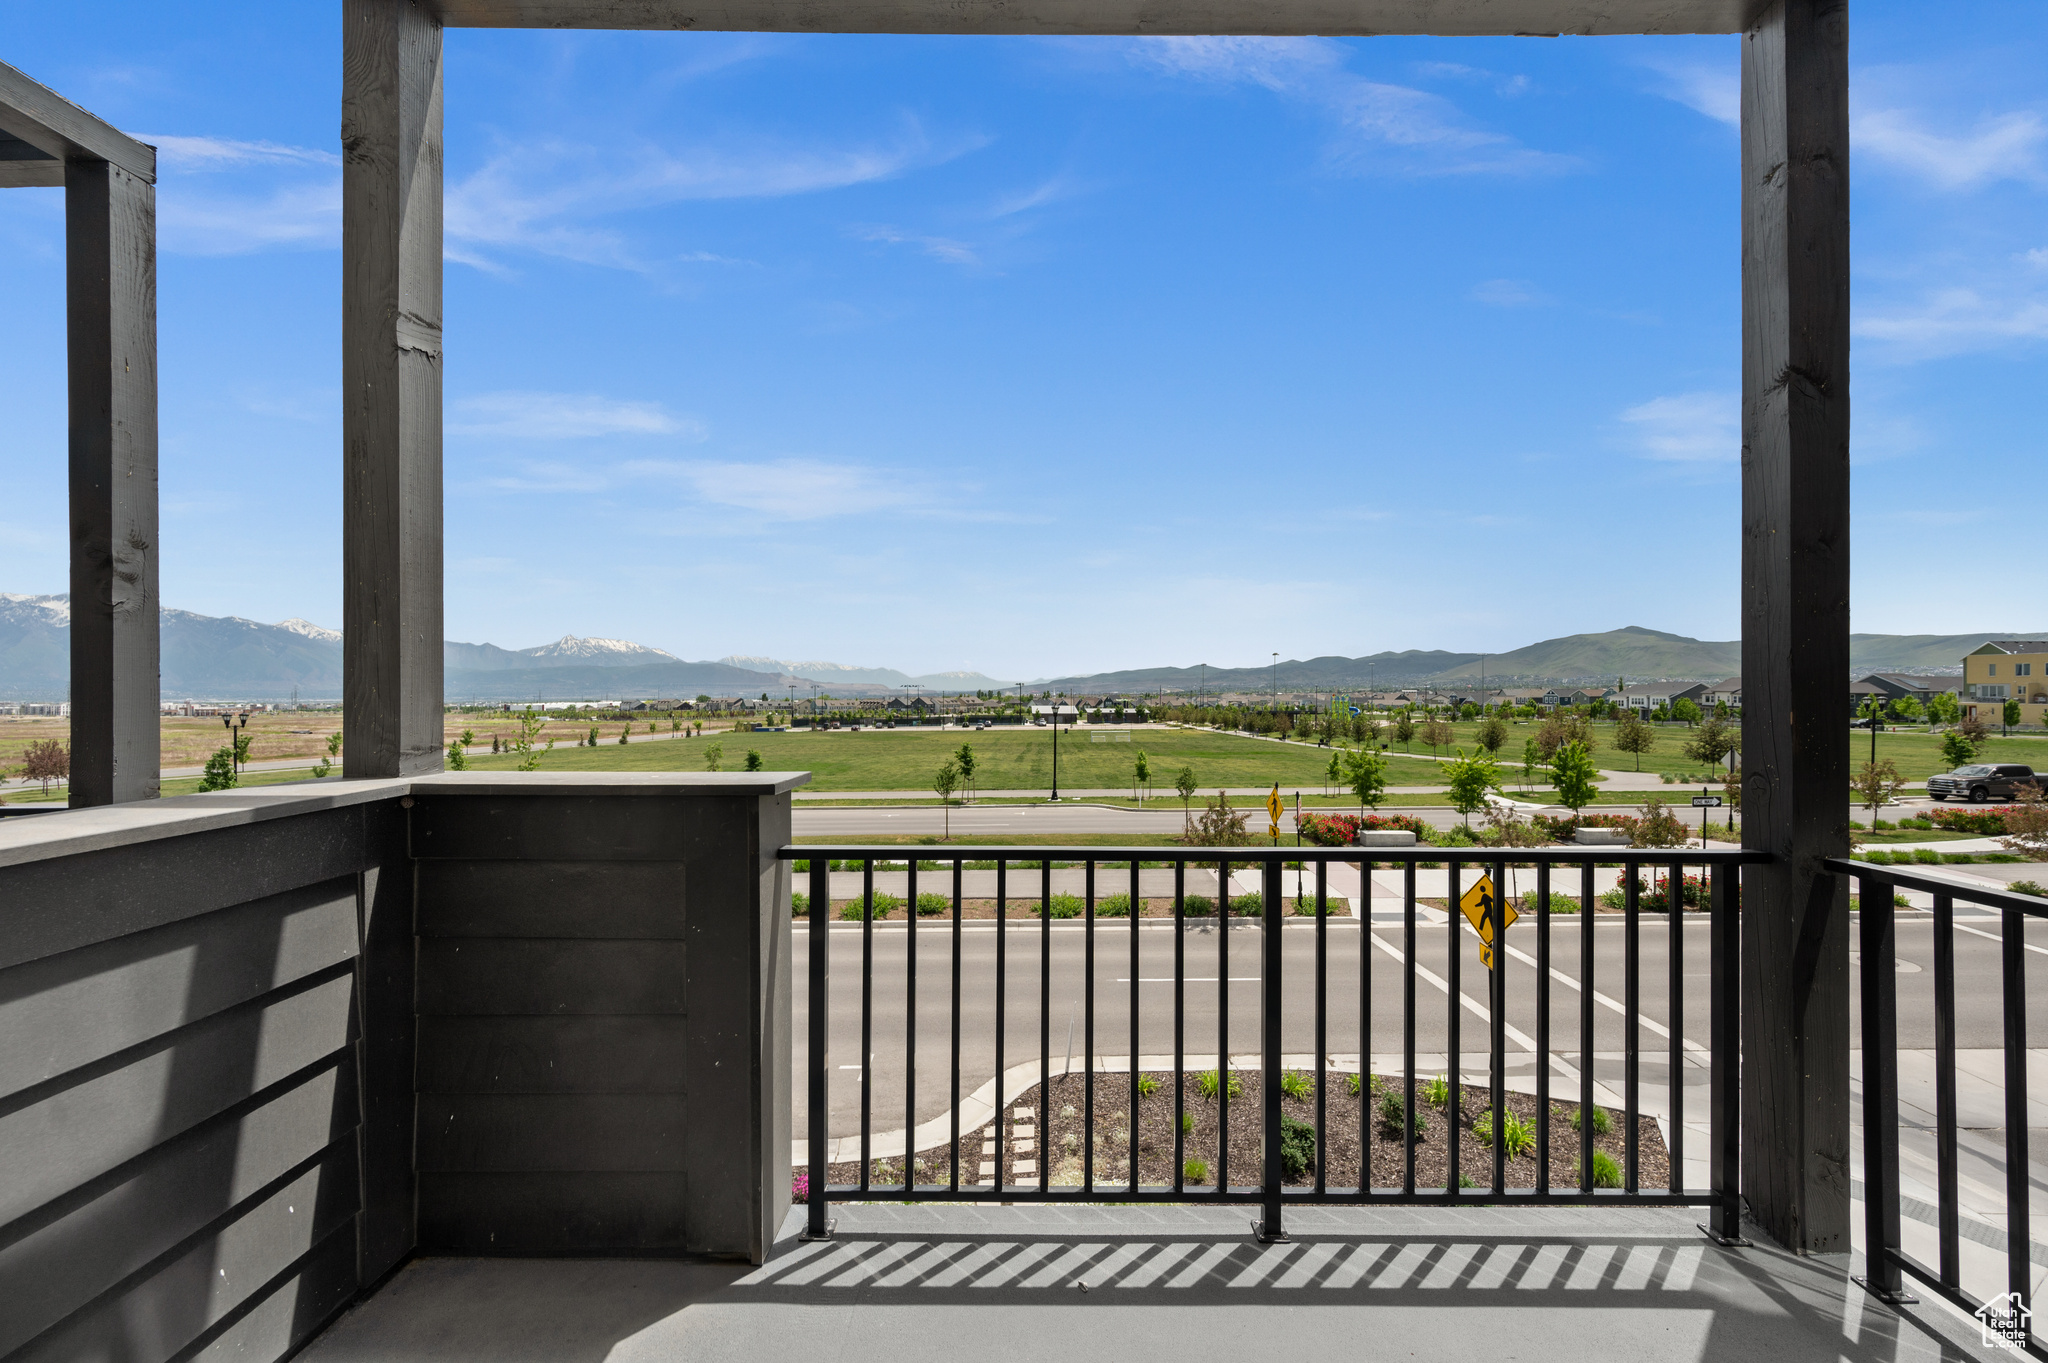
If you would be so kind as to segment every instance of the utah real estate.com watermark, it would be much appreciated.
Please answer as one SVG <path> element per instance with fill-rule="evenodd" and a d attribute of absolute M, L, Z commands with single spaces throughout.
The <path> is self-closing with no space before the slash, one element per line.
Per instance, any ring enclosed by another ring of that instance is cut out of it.
<path fill-rule="evenodd" d="M 2008 1350 L 2024 1350 L 2031 1314 L 2021 1293 L 2009 1292 L 1990 1299 L 1974 1313 L 1980 1324 L 1982 1345 L 1986 1348 Z"/>

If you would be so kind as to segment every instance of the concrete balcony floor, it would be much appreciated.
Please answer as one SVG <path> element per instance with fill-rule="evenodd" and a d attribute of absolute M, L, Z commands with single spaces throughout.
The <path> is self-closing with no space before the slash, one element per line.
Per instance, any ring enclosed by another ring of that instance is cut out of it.
<path fill-rule="evenodd" d="M 812 1358 L 885 1363 L 1003 1357 L 1243 1360 L 1252 1358 L 1474 1360 L 1841 1360 L 1962 1359 L 1984 1355 L 1974 1323 L 1932 1300 L 1899 1314 L 1871 1300 L 1852 1281 L 1850 1255 L 1799 1258 L 1765 1247 L 1725 1251 L 1704 1240 L 1690 1211 L 1657 1209 L 1301 1209 L 1290 1212 L 1291 1243 L 1260 1247 L 1247 1234 L 1252 1209 L 944 1207 L 871 1204 L 836 1207 L 837 1238 L 818 1245 L 798 1241 L 799 1208 L 764 1266 L 665 1260 L 419 1259 L 334 1324 L 301 1356 L 309 1363 L 615 1363 Z"/>

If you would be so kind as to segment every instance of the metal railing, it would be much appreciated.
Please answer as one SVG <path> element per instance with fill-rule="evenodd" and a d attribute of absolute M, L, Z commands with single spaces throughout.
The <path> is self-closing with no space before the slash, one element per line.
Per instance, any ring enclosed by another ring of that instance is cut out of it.
<path fill-rule="evenodd" d="M 1968 1313 L 1988 1307 L 1963 1289 L 1958 1135 L 1955 905 L 1958 901 L 1997 912 L 1999 923 L 2003 1068 L 2006 1291 L 2024 1305 L 2031 1302 L 2032 1260 L 2029 1169 L 2025 921 L 2048 918 L 2048 901 L 2017 893 L 1969 887 L 1947 879 L 1849 859 L 1829 859 L 1823 867 L 1857 882 L 1861 1002 L 1866 1275 L 1860 1282 L 1883 1301 L 1911 1303 L 1903 1278 L 1908 1275 Z M 1931 1268 L 1902 1249 L 1896 980 L 1895 895 L 1902 889 L 1932 894 L 1936 1125 L 1936 1228 L 1939 1263 Z M 2038 1357 L 2048 1357 L 2027 1325 L 2026 1314 L 2008 1310 L 2019 1344 Z"/>
<path fill-rule="evenodd" d="M 829 1203 L 884 1195 L 889 1201 L 1258 1203 L 1262 1238 L 1280 1237 L 1288 1203 L 1420 1203 L 1693 1205 L 1710 1207 L 1709 1235 L 1739 1244 L 1738 864 L 1761 854 L 1675 849 L 1215 848 L 814 846 L 781 848 L 781 859 L 808 863 L 808 1227 L 812 1238 L 830 1234 Z M 1374 970 L 1373 926 L 1372 866 L 1402 868 L 1398 952 L 1404 1124 L 1416 1119 L 1417 948 L 1423 931 L 1445 933 L 1446 1046 L 1454 1096 L 1462 1079 L 1460 1022 L 1464 1007 L 1486 1015 L 1492 1105 L 1490 1175 L 1482 1186 L 1461 1186 L 1458 1123 L 1450 1123 L 1443 1188 L 1416 1185 L 1416 1142 L 1403 1131 L 1403 1178 L 1399 1186 L 1371 1187 L 1373 995 L 1387 969 Z M 969 861 L 994 869 L 993 1045 L 999 1169 L 992 1184 L 963 1183 L 961 1064 L 963 877 Z M 1054 862 L 1084 870 L 1081 912 L 1069 930 L 1082 933 L 1083 1046 L 1079 1186 L 1050 1182 Z M 1111 918 L 1128 945 L 1128 1177 L 1105 1182 L 1095 1169 L 1099 867 L 1128 872 L 1127 918 Z M 875 864 L 906 858 L 903 1160 L 898 1180 L 875 1179 Z M 1230 868 L 1258 868 L 1262 894 L 1257 932 L 1262 1162 L 1257 1183 L 1230 1183 Z M 947 912 L 923 930 L 949 933 L 949 1179 L 916 1181 L 919 868 L 942 888 L 951 872 Z M 1033 927 L 1011 918 L 1010 874 L 1019 862 L 1044 867 L 1037 888 L 1036 1044 L 1038 1066 L 1035 1182 L 1005 1182 L 1000 1156 L 1011 981 L 1010 942 Z M 1216 1160 L 1213 1185 L 1184 1176 L 1189 931 L 1208 922 L 1187 914 L 1189 871 L 1216 874 Z M 860 867 L 860 889 L 845 927 L 860 939 L 858 1177 L 830 1185 L 832 864 Z M 1172 930 L 1173 1179 L 1170 1184 L 1142 1184 L 1139 1173 L 1141 923 Z M 1288 920 L 1313 925 L 1314 1183 L 1286 1187 L 1282 1168 L 1283 938 Z M 1507 1186 L 1506 1047 L 1511 955 L 1533 967 L 1536 1169 L 1533 1188 Z M 1457 909 L 1467 872 L 1490 875 L 1497 894 L 1510 867 L 1534 869 L 1533 926 L 1497 934 L 1483 1010 L 1462 992 L 1462 958 L 1475 929 Z M 1323 1155 L 1331 1127 L 1329 1022 L 1332 989 L 1357 990 L 1359 1186 L 1329 1187 Z M 1578 1184 L 1554 1186 L 1551 1175 L 1552 977 L 1578 988 Z M 1595 1005 L 1622 1012 L 1624 1146 L 1619 1189 L 1595 1186 Z M 1664 904 L 1683 903 L 1686 867 L 1699 869 L 1704 912 L 1668 912 L 1667 1027 L 1642 1017 L 1640 873 L 1665 874 Z M 1638 1163 L 1642 1032 L 1662 1031 L 1668 1044 L 1667 1187 L 1642 1187 Z M 1622 913 L 1599 916 L 1623 933 L 1622 1003 L 1596 991 L 1596 867 L 1622 867 Z M 1686 1050 L 1709 1062 L 1709 1187 L 1684 1187 Z M 1577 980 L 1552 969 L 1552 870 L 1579 867 Z M 1687 1040 L 1683 980 L 1688 935 L 1709 936 L 1709 1046 Z M 1418 921 L 1417 868 L 1423 862 L 1448 868 L 1446 923 Z M 1364 863 L 1354 919 L 1330 915 L 1330 863 Z M 1172 870 L 1172 918 L 1143 919 L 1142 866 Z M 1329 949 L 1333 928 L 1359 930 L 1357 978 L 1333 979 Z M 1296 916 L 1283 918 L 1285 877 L 1296 875 Z M 1514 946 L 1534 938 L 1533 959 Z"/>

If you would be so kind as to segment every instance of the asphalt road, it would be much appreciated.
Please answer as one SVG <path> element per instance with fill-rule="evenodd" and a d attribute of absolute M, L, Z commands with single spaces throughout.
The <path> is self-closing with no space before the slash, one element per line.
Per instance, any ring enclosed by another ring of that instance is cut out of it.
<path fill-rule="evenodd" d="M 1040 1055 L 1041 1033 L 1053 1064 L 1087 1054 L 1086 933 L 1076 924 L 1054 923 L 1048 937 L 1037 920 L 1010 922 L 1003 935 L 1005 1067 L 1032 1062 Z M 1189 1068 L 1214 1067 L 1226 997 L 1231 1053 L 1257 1052 L 1260 926 L 1241 920 L 1228 933 L 1228 964 L 1223 966 L 1223 936 L 1214 927 L 1189 927 L 1184 942 L 1182 1034 Z M 883 923 L 872 934 L 873 1131 L 901 1128 L 905 1109 L 909 934 L 902 925 Z M 926 919 L 917 929 L 917 1120 L 930 1120 L 950 1107 L 951 933 L 947 921 Z M 862 932 L 850 924 L 832 931 L 832 1134 L 859 1130 Z M 960 1091 L 968 1094 L 995 1074 L 997 931 L 986 919 L 961 926 Z M 1957 1034 L 1963 1048 L 2002 1045 L 1999 951 L 1995 923 L 1962 921 L 1957 936 Z M 1131 936 L 1128 921 L 1104 920 L 1096 928 L 1094 1054 L 1124 1056 L 1130 1052 Z M 1174 1048 L 1174 933 L 1170 924 L 1144 925 L 1137 934 L 1139 1053 L 1170 1054 Z M 1668 1040 L 1652 1028 L 1669 1024 L 1669 922 L 1646 914 L 1640 932 L 1641 1081 L 1646 1091 L 1666 1083 Z M 1898 1041 L 1902 1048 L 1932 1047 L 1932 921 L 1908 915 L 1898 923 Z M 1359 925 L 1332 919 L 1327 940 L 1327 1047 L 1331 1054 L 1357 1055 L 1360 1017 Z M 1314 1048 L 1315 939 L 1312 925 L 1289 923 L 1283 937 L 1283 1051 L 1304 1054 Z M 1403 1015 L 1400 924 L 1375 922 L 1368 1047 L 1375 1055 L 1401 1051 Z M 1552 945 L 1551 1051 L 1570 1063 L 1577 1059 L 1583 981 L 1577 920 L 1557 918 Z M 1703 1050 L 1708 1038 L 1708 947 L 1705 918 L 1688 916 L 1683 923 L 1682 1035 Z M 1485 977 L 1473 935 L 1463 932 L 1461 1050 L 1468 1057 L 1487 1048 Z M 1620 916 L 1596 918 L 1592 986 L 1617 1004 L 1624 1000 L 1626 937 Z M 1441 1057 L 1448 1049 L 1449 996 L 1443 985 L 1418 975 L 1415 992 L 1416 1050 Z M 1534 964 L 1510 954 L 1508 1025 L 1533 1040 L 1537 1032 Z M 796 1132 L 805 1131 L 807 942 L 796 932 Z M 1449 928 L 1419 923 L 1416 962 L 1440 982 L 1448 975 Z M 1615 1007 L 1594 1003 L 1595 1053 L 1623 1051 L 1626 1020 Z M 2037 1034 L 2048 1033 L 2048 973 L 2031 960 L 2028 1012 Z M 1509 932 L 1509 948 L 1535 957 L 1535 925 L 1527 919 Z M 1533 1072 L 1530 1046 L 1510 1036 L 1508 1062 Z M 2048 923 L 2031 922 L 2027 937 L 2036 954 L 2048 954 Z M 1619 1090 L 1621 1061 L 1597 1061 L 1596 1077 Z M 1050 972 L 1040 969 L 1046 940 L 1050 941 Z M 1851 1046 L 1858 1034 L 1852 988 Z M 1688 1085 L 1704 1081 L 1704 1070 L 1686 1074 Z"/>

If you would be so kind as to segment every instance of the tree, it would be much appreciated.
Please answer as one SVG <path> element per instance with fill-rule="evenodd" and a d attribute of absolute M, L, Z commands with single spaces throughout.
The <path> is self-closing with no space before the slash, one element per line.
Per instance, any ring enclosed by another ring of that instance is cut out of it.
<path fill-rule="evenodd" d="M 956 759 L 950 757 L 937 770 L 933 778 L 932 787 L 943 803 L 950 808 L 954 793 L 959 787 L 961 779 L 961 772 Z M 947 836 L 950 837 L 948 812 Z"/>
<path fill-rule="evenodd" d="M 623 726 L 617 741 L 620 745 L 626 745 L 629 741 L 631 730 L 631 723 L 629 722 Z"/>
<path fill-rule="evenodd" d="M 1640 772 L 1642 755 L 1654 749 L 1657 737 L 1655 731 L 1632 709 L 1627 709 L 1617 724 L 1612 743 L 1617 750 L 1634 754 L 1636 758 L 1635 770 Z"/>
<path fill-rule="evenodd" d="M 1323 774 L 1326 794 L 1330 788 L 1337 786 L 1342 779 L 1342 754 L 1337 751 L 1333 751 Z"/>
<path fill-rule="evenodd" d="M 1576 812 L 1592 801 L 1596 792 L 1595 779 L 1597 771 L 1583 744 L 1575 741 L 1561 745 L 1551 762 L 1552 783 L 1559 793 L 1559 802 Z"/>
<path fill-rule="evenodd" d="M 1184 832 L 1179 840 L 1182 845 L 1202 847 L 1256 846 L 1257 841 L 1246 826 L 1249 811 L 1231 809 L 1224 791 L 1219 791 L 1214 805 L 1205 803 L 1205 814 L 1199 819 L 1189 819 L 1184 824 Z M 1227 902 L 1219 905 L 1219 913 L 1228 916 L 1228 886 L 1222 886 L 1218 894 Z"/>
<path fill-rule="evenodd" d="M 338 730 L 327 737 L 326 753 L 312 770 L 316 779 L 325 777 L 330 774 L 343 745 L 343 732 Z M 494 732 L 492 742 L 492 751 L 496 754 L 499 750 L 499 742 Z M 468 731 L 465 731 L 465 741 L 469 736 Z"/>
<path fill-rule="evenodd" d="M 971 801 L 977 760 L 970 743 L 963 743 L 955 755 L 955 760 L 959 768 L 962 783 L 968 792 L 967 797 Z"/>
<path fill-rule="evenodd" d="M 1486 806 L 1488 793 L 1500 786 L 1500 773 L 1490 755 L 1481 750 L 1468 758 L 1460 748 L 1454 757 L 1445 764 L 1452 804 L 1460 812 L 1468 827 L 1471 813 Z"/>
<path fill-rule="evenodd" d="M 1403 744 L 1405 750 L 1412 750 L 1410 746 L 1416 734 L 1417 729 L 1412 707 L 1406 707 L 1398 714 L 1393 727 L 1394 738 Z"/>
<path fill-rule="evenodd" d="M 1740 739 L 1739 732 L 1717 715 L 1705 720 L 1695 733 L 1682 744 L 1682 751 L 1691 759 L 1711 767 L 1718 767 L 1726 756 L 1738 747 Z"/>
<path fill-rule="evenodd" d="M 1977 744 L 1958 729 L 1952 729 L 1942 736 L 1942 758 L 1952 769 L 1970 764 L 1977 756 Z"/>
<path fill-rule="evenodd" d="M 584 746 L 595 747 L 599 745 L 600 731 L 598 726 L 593 725 L 589 728 L 587 736 L 578 746 Z"/>
<path fill-rule="evenodd" d="M 1543 763 L 1536 740 L 1533 736 L 1526 739 L 1522 757 L 1523 785 L 1525 789 L 1534 782 L 1536 770 Z"/>
<path fill-rule="evenodd" d="M 1184 802 L 1184 818 L 1188 811 L 1190 802 L 1197 787 L 1195 775 L 1191 766 L 1183 766 L 1176 775 L 1175 784 L 1176 792 Z"/>
<path fill-rule="evenodd" d="M 20 771 L 26 779 L 40 782 L 43 793 L 47 794 L 53 781 L 60 782 L 69 779 L 70 753 L 68 746 L 61 744 L 55 739 L 46 739 L 27 746 L 23 752 L 24 764 Z M 201 787 L 208 790 L 216 787 Z"/>
<path fill-rule="evenodd" d="M 2006 816 L 2006 835 L 2003 844 L 2007 851 L 2021 855 L 2032 861 L 2048 860 L 2048 804 L 2039 783 L 2028 782 L 2017 787 L 2013 804 Z"/>
<path fill-rule="evenodd" d="M 1927 712 L 1930 722 L 1942 725 L 1954 724 L 1960 716 L 1960 705 L 1956 694 L 1944 691 L 1931 696 L 1927 705 Z"/>
<path fill-rule="evenodd" d="M 540 753 L 535 744 L 545 725 L 545 717 L 538 714 L 529 705 L 517 719 L 517 731 L 512 746 L 513 751 L 520 755 L 515 770 L 524 771 L 537 770 L 540 762 Z"/>
<path fill-rule="evenodd" d="M 1860 770 L 1853 786 L 1862 797 L 1862 802 L 1871 812 L 1873 825 L 1879 810 L 1893 799 L 1906 784 L 1891 758 L 1873 763 L 1865 763 Z"/>
<path fill-rule="evenodd" d="M 1980 750 L 1989 735 L 1984 721 L 1975 713 L 1967 713 L 1957 723 L 1956 730 L 1972 743 L 1974 749 Z"/>
<path fill-rule="evenodd" d="M 1134 756 L 1134 797 L 1142 803 L 1144 789 L 1150 780 L 1149 762 L 1146 753 L 1139 749 Z"/>
<path fill-rule="evenodd" d="M 723 757 L 723 748 L 721 742 L 715 742 L 703 749 L 703 755 L 707 771 L 714 772 L 721 770 Z"/>
<path fill-rule="evenodd" d="M 1430 718 L 1423 726 L 1422 739 L 1431 746 L 1433 755 L 1441 748 L 1449 747 L 1455 736 L 1450 723 L 1436 718 Z"/>
<path fill-rule="evenodd" d="M 1480 725 L 1476 733 L 1476 738 L 1480 747 L 1490 754 L 1498 754 L 1509 736 L 1508 724 L 1497 713 L 1485 719 Z"/>
<path fill-rule="evenodd" d="M 203 791 L 215 791 L 233 788 L 238 785 L 238 775 L 235 768 L 233 745 L 223 745 L 212 753 L 205 764 L 199 789 Z"/>
<path fill-rule="evenodd" d="M 1378 750 L 1372 748 L 1346 749 L 1344 756 L 1345 779 L 1349 790 L 1359 798 L 1362 812 L 1369 806 L 1375 809 L 1385 799 L 1387 762 Z"/>
<path fill-rule="evenodd" d="M 1690 725 L 1697 724 L 1703 716 L 1699 706 L 1689 698 L 1681 698 L 1671 703 L 1671 716 Z"/>
<path fill-rule="evenodd" d="M 1918 721 L 1924 715 L 1924 709 L 1919 701 L 1910 694 L 1894 699 L 1889 707 L 1891 717 L 1897 722 L 1910 723 Z"/>
<path fill-rule="evenodd" d="M 2002 717 L 2003 725 L 2008 728 L 2023 723 L 2023 713 L 2020 702 L 2016 699 L 2009 699 L 2004 702 Z"/>
<path fill-rule="evenodd" d="M 745 770 L 749 772 L 758 772 L 764 770 L 764 762 L 761 752 L 757 749 L 747 749 L 745 756 Z"/>

